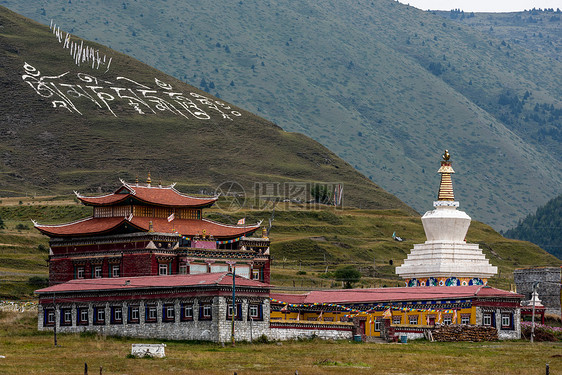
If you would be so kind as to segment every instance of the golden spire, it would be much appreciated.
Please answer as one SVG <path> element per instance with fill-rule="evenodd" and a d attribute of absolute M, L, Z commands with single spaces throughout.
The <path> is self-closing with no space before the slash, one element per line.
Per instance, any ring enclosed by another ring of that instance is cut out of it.
<path fill-rule="evenodd" d="M 450 159 L 450 155 L 447 149 L 442 156 L 444 158 L 441 162 L 441 166 L 437 172 L 441 174 L 441 178 L 440 185 L 438 195 L 438 201 L 454 201 L 454 195 L 452 182 L 451 175 L 455 173 L 452 167 L 452 162 L 448 159 Z"/>
<path fill-rule="evenodd" d="M 151 175 L 149 170 L 147 180 L 147 184 L 151 185 L 149 184 L 151 184 Z"/>

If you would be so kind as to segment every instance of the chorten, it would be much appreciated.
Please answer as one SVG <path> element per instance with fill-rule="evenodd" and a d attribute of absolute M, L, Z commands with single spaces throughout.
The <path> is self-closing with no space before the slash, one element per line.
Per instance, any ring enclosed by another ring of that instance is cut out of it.
<path fill-rule="evenodd" d="M 487 283 L 487 279 L 497 273 L 497 267 L 490 264 L 477 244 L 467 244 L 465 238 L 472 219 L 465 212 L 458 210 L 459 202 L 455 201 L 451 176 L 454 172 L 449 152 L 446 150 L 442 157 L 441 166 L 438 171 L 441 177 L 437 201 L 432 204 L 436 208 L 425 213 L 421 219 L 427 239 L 424 244 L 416 244 L 402 265 L 396 268 L 396 273 L 406 280 L 406 286 L 450 286 L 483 285 Z"/>

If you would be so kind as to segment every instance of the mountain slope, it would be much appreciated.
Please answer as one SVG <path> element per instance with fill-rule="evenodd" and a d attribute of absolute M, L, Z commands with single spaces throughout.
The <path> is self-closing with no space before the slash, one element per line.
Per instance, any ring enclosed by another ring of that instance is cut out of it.
<path fill-rule="evenodd" d="M 515 227 L 505 232 L 505 237 L 528 241 L 538 245 L 560 259 L 562 259 L 562 194 L 537 209 L 535 214 L 530 214 Z"/>
<path fill-rule="evenodd" d="M 52 19 L 66 30 L 104 43 L 212 93 L 238 104 L 275 122 L 287 130 L 303 132 L 325 145 L 364 174 L 421 212 L 429 208 L 428 200 L 436 191 L 436 161 L 443 149 L 449 148 L 455 162 L 455 189 L 463 208 L 475 219 L 484 221 L 499 229 L 509 227 L 531 210 L 554 196 L 562 180 L 560 111 L 562 63 L 515 45 L 503 45 L 501 40 L 468 27 L 390 0 L 366 1 L 302 1 L 297 4 L 282 1 L 198 2 L 187 4 L 178 0 L 154 1 L 94 2 L 77 1 L 61 6 L 58 1 L 44 0 L 40 8 L 32 8 L 23 0 L 5 0 L 7 6 L 48 25 Z"/>
<path fill-rule="evenodd" d="M 540 10 L 534 9 L 519 12 L 503 13 L 471 13 L 460 10 L 442 11 L 432 11 L 432 13 L 451 19 L 469 26 L 503 41 L 507 44 L 519 44 L 532 51 L 537 52 L 556 60 L 560 60 L 562 49 L 562 10 L 546 9 Z"/>
<path fill-rule="evenodd" d="M 3 107 L 0 116 L 0 171 L 3 177 L 0 181 L 2 195 L 69 192 L 73 190 L 107 192 L 119 185 L 118 177 L 130 181 L 151 171 L 154 184 L 162 179 L 166 182 L 178 181 L 181 191 L 212 193 L 225 182 L 217 192 L 238 197 L 245 190 L 246 196 L 273 196 L 292 199 L 309 200 L 311 184 L 323 183 L 330 188 L 335 182 L 344 184 L 345 204 L 401 209 L 412 214 L 413 210 L 371 182 L 324 147 L 303 135 L 285 132 L 277 126 L 237 107 L 232 106 L 124 55 L 115 52 L 103 46 L 73 37 L 66 41 L 66 35 L 55 36 L 48 28 L 0 7 L 0 80 Z M 239 202 L 258 207 L 266 201 Z M 82 58 L 74 59 L 77 50 Z"/>

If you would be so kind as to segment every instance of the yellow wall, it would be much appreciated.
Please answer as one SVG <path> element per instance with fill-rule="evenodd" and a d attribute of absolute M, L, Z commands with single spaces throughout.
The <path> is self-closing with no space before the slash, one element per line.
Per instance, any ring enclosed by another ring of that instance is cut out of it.
<path fill-rule="evenodd" d="M 292 311 L 288 312 L 272 311 L 270 316 L 272 321 L 281 319 L 307 321 L 311 320 L 329 322 L 327 321 L 338 322 L 344 316 L 350 314 L 346 312 L 323 312 L 321 317 L 319 312 L 311 312 L 299 313 Z M 392 310 L 392 317 L 401 316 L 400 326 L 409 325 L 409 315 L 418 315 L 418 323 L 416 327 L 426 326 L 427 316 L 431 315 L 435 316 L 435 321 L 438 322 L 439 311 L 404 311 Z M 380 332 L 375 331 L 375 320 L 380 319 L 382 324 L 382 318 L 384 311 L 376 311 L 371 313 L 361 313 L 353 316 L 363 317 L 366 318 L 364 333 L 368 336 L 380 336 Z M 461 314 L 470 314 L 470 324 L 476 324 L 476 320 L 475 307 L 457 309 L 457 318 L 452 324 L 461 324 Z M 390 325 L 394 325 L 392 319 Z"/>

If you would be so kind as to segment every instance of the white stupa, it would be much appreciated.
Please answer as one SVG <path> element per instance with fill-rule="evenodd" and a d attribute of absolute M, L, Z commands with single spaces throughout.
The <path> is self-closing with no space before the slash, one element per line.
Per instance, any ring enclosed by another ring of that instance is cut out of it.
<path fill-rule="evenodd" d="M 424 244 L 416 244 L 402 265 L 396 268 L 396 273 L 406 280 L 406 286 L 449 286 L 482 285 L 487 283 L 487 279 L 497 273 L 497 267 L 491 265 L 477 244 L 467 244 L 465 238 L 470 225 L 471 219 L 466 213 L 457 209 L 460 203 L 454 200 L 454 196 L 451 176 L 454 172 L 448 151 L 446 149 L 439 171 L 441 178 L 438 200 L 433 203 L 435 209 L 425 213 L 421 219 L 427 239 Z"/>

